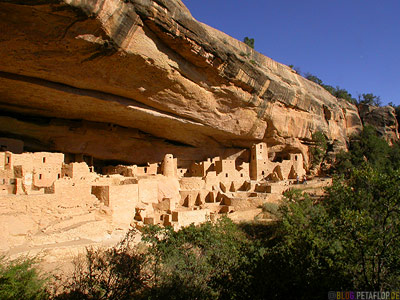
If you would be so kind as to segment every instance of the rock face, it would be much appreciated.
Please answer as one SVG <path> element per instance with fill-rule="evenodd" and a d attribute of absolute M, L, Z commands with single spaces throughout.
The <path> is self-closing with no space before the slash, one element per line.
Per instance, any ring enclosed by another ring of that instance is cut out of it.
<path fill-rule="evenodd" d="M 398 125 L 394 108 L 390 106 L 381 107 L 377 107 L 368 105 L 359 105 L 359 113 L 361 118 L 364 125 L 370 125 L 376 128 L 378 134 L 383 137 L 391 144 L 399 140 Z"/>
<path fill-rule="evenodd" d="M 29 150 L 60 151 L 66 153 L 84 153 L 100 160 L 113 160 L 134 163 L 160 161 L 167 152 L 184 159 L 180 164 L 193 160 L 199 160 L 218 155 L 227 157 L 256 142 L 265 141 L 273 151 L 301 152 L 307 161 L 308 146 L 313 132 L 322 131 L 330 140 L 345 144 L 348 135 L 363 128 L 355 106 L 338 100 L 318 85 L 298 75 L 288 67 L 266 57 L 227 35 L 195 20 L 180 0 L 70 0 L 16 1 L 0 0 L 0 26 L 8 29 L 0 31 L 0 108 L 3 112 L 0 120 L 2 136 L 23 139 Z"/>

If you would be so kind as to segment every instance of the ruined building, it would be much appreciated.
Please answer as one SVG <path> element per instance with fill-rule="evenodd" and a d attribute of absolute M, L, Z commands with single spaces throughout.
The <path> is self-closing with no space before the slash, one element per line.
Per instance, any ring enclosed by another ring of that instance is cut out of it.
<path fill-rule="evenodd" d="M 109 208 L 112 223 L 119 228 L 128 228 L 132 225 L 149 224 L 160 224 L 173 226 L 177 228 L 215 218 L 222 213 L 229 213 L 261 204 L 274 194 L 281 194 L 293 180 L 304 175 L 303 157 L 301 153 L 275 155 L 276 161 L 269 160 L 267 144 L 263 143 L 253 145 L 251 149 L 250 161 L 245 162 L 217 157 L 200 162 L 193 162 L 190 168 L 178 168 L 178 158 L 174 158 L 171 154 L 166 154 L 162 162 L 149 164 L 145 166 L 129 165 L 106 166 L 102 170 L 102 174 L 97 173 L 78 155 L 79 162 L 69 162 L 72 158 L 61 153 L 38 152 L 34 153 L 24 152 L 19 154 L 8 151 L 8 147 L 15 147 L 17 140 L 2 140 L 4 152 L 0 152 L 0 194 L 30 195 L 51 194 L 62 197 L 67 194 L 71 196 L 76 195 L 89 197 L 94 195 L 103 205 Z"/>

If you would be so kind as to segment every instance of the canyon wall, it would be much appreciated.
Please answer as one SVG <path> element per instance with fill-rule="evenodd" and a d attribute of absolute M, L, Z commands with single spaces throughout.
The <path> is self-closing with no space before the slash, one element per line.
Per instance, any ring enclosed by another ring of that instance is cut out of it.
<path fill-rule="evenodd" d="M 364 125 L 368 125 L 372 126 L 376 129 L 378 134 L 384 138 L 391 144 L 396 143 L 399 139 L 398 124 L 396 116 L 395 110 L 392 106 L 379 107 L 368 105 L 364 105 L 362 104 L 358 106 L 361 119 Z"/>
<path fill-rule="evenodd" d="M 359 131 L 363 126 L 356 106 L 335 98 L 320 86 L 304 78 L 285 65 L 276 62 L 235 39 L 194 19 L 180 0 L 68 0 L 16 1 L 0 0 L 0 54 L 2 58 L 0 65 L 0 136 L 23 139 L 27 149 L 87 154 L 102 160 L 112 160 L 139 164 L 161 160 L 166 152 L 180 158 L 179 164 L 184 165 L 192 160 L 201 160 L 218 155 L 228 157 L 242 154 L 239 150 L 261 141 L 267 142 L 271 150 L 302 153 L 307 161 L 312 132 L 322 131 L 330 141 L 344 147 L 348 136 Z"/>

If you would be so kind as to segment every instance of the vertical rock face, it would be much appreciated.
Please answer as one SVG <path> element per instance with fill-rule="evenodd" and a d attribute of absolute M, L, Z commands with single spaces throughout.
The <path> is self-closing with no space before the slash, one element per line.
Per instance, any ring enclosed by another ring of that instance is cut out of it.
<path fill-rule="evenodd" d="M 391 144 L 399 140 L 398 124 L 396 117 L 395 109 L 391 106 L 379 107 L 368 105 L 364 105 L 360 104 L 359 107 L 359 113 L 362 121 L 364 125 L 370 125 L 376 128 L 377 132 Z"/>
<path fill-rule="evenodd" d="M 349 137 L 353 135 L 357 134 L 363 129 L 363 125 L 361 120 L 359 114 L 358 108 L 354 105 L 343 99 L 338 99 L 338 102 L 340 106 L 345 117 L 346 136 Z"/>
<path fill-rule="evenodd" d="M 99 159 L 118 160 L 133 163 L 142 163 L 153 160 L 160 161 L 167 152 L 190 161 L 219 155 L 227 157 L 256 142 L 266 141 L 272 151 L 302 152 L 307 160 L 308 146 L 313 132 L 321 130 L 330 140 L 345 144 L 347 136 L 363 128 L 355 106 L 335 98 L 320 86 L 298 75 L 288 67 L 260 54 L 246 45 L 221 32 L 195 20 L 180 0 L 93 0 L 35 1 L 12 1 L 0 0 L 0 26 L 8 29 L 0 31 L 0 100 L 2 135 L 25 140 L 32 150 L 53 150 L 74 153 L 85 153 Z"/>

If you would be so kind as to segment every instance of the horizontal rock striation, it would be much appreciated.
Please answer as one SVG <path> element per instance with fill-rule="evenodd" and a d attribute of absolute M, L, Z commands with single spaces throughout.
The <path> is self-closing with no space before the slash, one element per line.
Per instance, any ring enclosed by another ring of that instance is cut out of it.
<path fill-rule="evenodd" d="M 344 145 L 349 135 L 361 130 L 362 124 L 356 107 L 331 95 L 320 86 L 301 77 L 288 67 L 278 63 L 225 34 L 195 20 L 180 0 L 92 0 L 36 1 L 0 1 L 0 27 L 8 29 L 0 31 L 0 108 L 3 112 L 0 121 L 3 135 L 28 140 L 33 148 L 74 153 L 85 153 L 99 159 L 141 163 L 148 161 L 159 161 L 164 153 L 171 153 L 186 160 L 201 160 L 214 155 L 228 156 L 259 141 L 266 141 L 273 151 L 302 152 L 306 158 L 313 131 L 322 131 L 330 140 Z M 34 123 L 31 118 L 42 118 L 41 124 Z"/>

